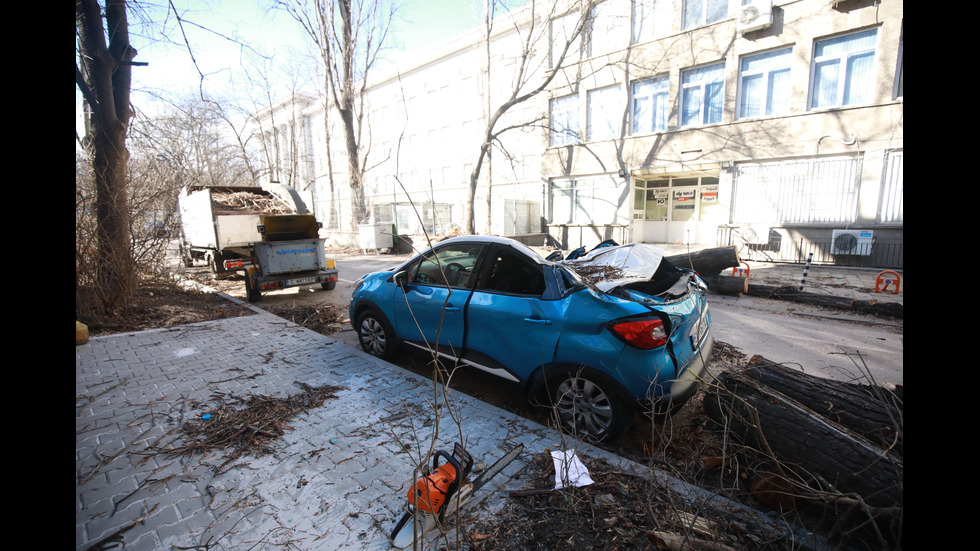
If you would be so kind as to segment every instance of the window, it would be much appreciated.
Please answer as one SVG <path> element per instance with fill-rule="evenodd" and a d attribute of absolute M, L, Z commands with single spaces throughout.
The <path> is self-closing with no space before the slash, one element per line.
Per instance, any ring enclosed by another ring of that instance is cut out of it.
<path fill-rule="evenodd" d="M 590 56 L 596 56 L 612 52 L 625 45 L 625 41 L 620 39 L 622 26 L 621 16 L 615 12 L 616 7 L 612 1 L 606 1 L 595 6 L 590 14 L 589 51 Z"/>
<path fill-rule="evenodd" d="M 717 123 L 722 121 L 724 73 L 724 63 L 685 71 L 682 73 L 681 92 L 681 126 L 687 126 Z"/>
<path fill-rule="evenodd" d="M 543 272 L 539 265 L 533 264 L 523 256 L 505 247 L 499 247 L 488 260 L 492 263 L 486 285 L 481 287 L 482 290 L 493 291 L 498 291 L 510 294 L 536 296 L 541 295 L 545 288 Z"/>
<path fill-rule="evenodd" d="M 470 278 L 483 245 L 463 244 L 442 247 L 432 255 L 425 256 L 409 269 L 410 279 L 413 284 L 459 287 L 468 287 L 470 283 Z"/>
<path fill-rule="evenodd" d="M 632 84 L 631 134 L 637 134 L 659 132 L 666 131 L 669 111 L 669 77 L 665 76 L 636 82 Z"/>
<path fill-rule="evenodd" d="M 825 108 L 865 103 L 871 100 L 874 89 L 874 68 L 876 37 L 876 29 L 833 38 L 817 42 L 814 51 L 811 99 L 811 108 Z"/>
<path fill-rule="evenodd" d="M 790 68 L 792 48 L 785 48 L 776 51 L 744 57 L 741 61 L 739 79 L 739 105 L 738 118 L 744 118 L 784 114 L 788 112 L 791 91 Z"/>
<path fill-rule="evenodd" d="M 895 88 L 895 98 L 902 98 L 904 93 L 904 27 L 900 39 L 898 54 L 898 64 Z"/>
<path fill-rule="evenodd" d="M 579 60 L 579 51 L 581 47 L 581 33 L 573 36 L 579 21 L 579 14 L 574 12 L 567 15 L 551 20 L 551 67 L 557 67 L 559 64 L 566 65 L 574 63 Z M 561 56 L 567 44 L 568 49 L 563 60 Z"/>
<path fill-rule="evenodd" d="M 593 140 L 605 140 L 619 137 L 623 112 L 622 91 L 619 85 L 588 91 L 588 139 Z"/>
<path fill-rule="evenodd" d="M 733 219 L 736 223 L 803 224 L 845 224 L 854 222 L 857 214 L 858 187 L 861 164 L 861 156 L 836 157 L 755 163 L 739 163 L 736 168 Z"/>
<path fill-rule="evenodd" d="M 621 182 L 616 178 L 608 176 L 600 176 L 593 178 L 565 179 L 552 181 L 552 222 L 556 224 L 589 225 L 598 225 L 621 224 L 625 222 L 618 213 L 618 202 L 622 193 Z"/>
<path fill-rule="evenodd" d="M 633 0 L 632 13 L 633 17 L 632 34 L 633 44 L 645 42 L 668 35 L 671 31 L 673 12 L 673 0 Z"/>
<path fill-rule="evenodd" d="M 570 95 L 564 97 L 552 99 L 550 103 L 551 124 L 550 141 L 551 146 L 569 145 L 578 143 L 578 95 Z"/>
<path fill-rule="evenodd" d="M 903 199 L 903 150 L 888 152 L 885 162 L 885 171 L 878 220 L 882 223 L 903 223 L 904 218 Z"/>
<path fill-rule="evenodd" d="M 683 5 L 683 30 L 687 30 L 695 27 L 712 23 L 719 21 L 727 17 L 728 7 L 728 0 L 684 0 Z"/>

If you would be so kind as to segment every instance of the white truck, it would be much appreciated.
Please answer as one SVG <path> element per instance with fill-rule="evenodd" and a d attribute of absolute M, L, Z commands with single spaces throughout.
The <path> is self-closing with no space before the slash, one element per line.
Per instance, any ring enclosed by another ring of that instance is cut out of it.
<path fill-rule="evenodd" d="M 317 235 L 320 226 L 295 190 L 284 185 L 272 183 L 260 187 L 188 186 L 182 189 L 178 200 L 181 217 L 181 252 L 185 265 L 190 266 L 197 260 L 205 260 L 216 278 L 239 271 L 245 272 L 246 297 L 253 302 L 260 299 L 262 291 L 320 283 L 322 289 L 331 290 L 336 286 L 338 271 L 334 260 L 326 258 L 324 240 Z"/>

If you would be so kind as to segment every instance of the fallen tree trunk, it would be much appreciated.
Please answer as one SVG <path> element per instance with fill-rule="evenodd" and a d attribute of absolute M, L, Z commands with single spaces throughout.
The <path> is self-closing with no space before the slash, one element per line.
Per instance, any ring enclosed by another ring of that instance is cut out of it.
<path fill-rule="evenodd" d="M 895 444 L 901 444 L 901 401 L 895 393 L 883 401 L 867 387 L 826 380 L 821 381 L 755 356 L 746 370 L 723 373 L 705 398 L 704 403 L 709 419 L 728 430 L 735 439 L 752 450 L 779 461 L 788 470 L 793 471 L 795 480 L 816 490 L 858 495 L 865 504 L 877 507 L 901 507 L 903 500 L 903 461 Z M 858 429 L 848 428 L 841 421 Z M 861 433 L 870 433 L 870 439 Z"/>
<path fill-rule="evenodd" d="M 724 247 L 705 249 L 691 253 L 670 256 L 664 258 L 675 266 L 682 268 L 688 268 L 692 269 L 702 276 L 712 276 L 719 275 L 723 269 L 738 267 L 741 263 L 735 246 Z"/>
<path fill-rule="evenodd" d="M 748 292 L 749 285 L 748 278 L 742 277 L 719 275 L 707 276 L 702 278 L 708 286 L 709 291 L 717 294 L 735 296 L 739 296 Z"/>
<path fill-rule="evenodd" d="M 775 286 L 754 284 L 750 283 L 746 294 L 759 297 L 793 301 L 806 304 L 849 310 L 863 313 L 888 316 L 898 318 L 903 318 L 903 303 L 861 300 L 844 297 L 803 292 L 792 286 Z"/>

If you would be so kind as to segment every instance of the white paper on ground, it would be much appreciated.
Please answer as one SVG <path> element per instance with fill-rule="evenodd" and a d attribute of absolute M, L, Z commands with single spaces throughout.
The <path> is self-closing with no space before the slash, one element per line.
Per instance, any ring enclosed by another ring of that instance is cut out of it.
<path fill-rule="evenodd" d="M 579 459 L 573 450 L 566 450 L 564 451 L 552 451 L 551 454 L 554 460 L 555 474 L 555 489 L 563 489 L 566 485 L 577 487 L 586 486 L 594 483 L 590 476 L 586 467 Z"/>

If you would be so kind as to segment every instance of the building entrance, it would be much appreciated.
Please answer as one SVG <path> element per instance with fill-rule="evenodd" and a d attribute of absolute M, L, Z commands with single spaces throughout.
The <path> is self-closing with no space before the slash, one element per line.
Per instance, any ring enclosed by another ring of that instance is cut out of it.
<path fill-rule="evenodd" d="M 633 179 L 633 195 L 634 199 L 632 221 L 634 240 L 655 243 L 713 243 L 716 231 L 717 209 L 721 208 L 718 199 L 719 180 L 717 176 L 691 176 L 677 177 L 667 176 L 654 179 Z"/>

